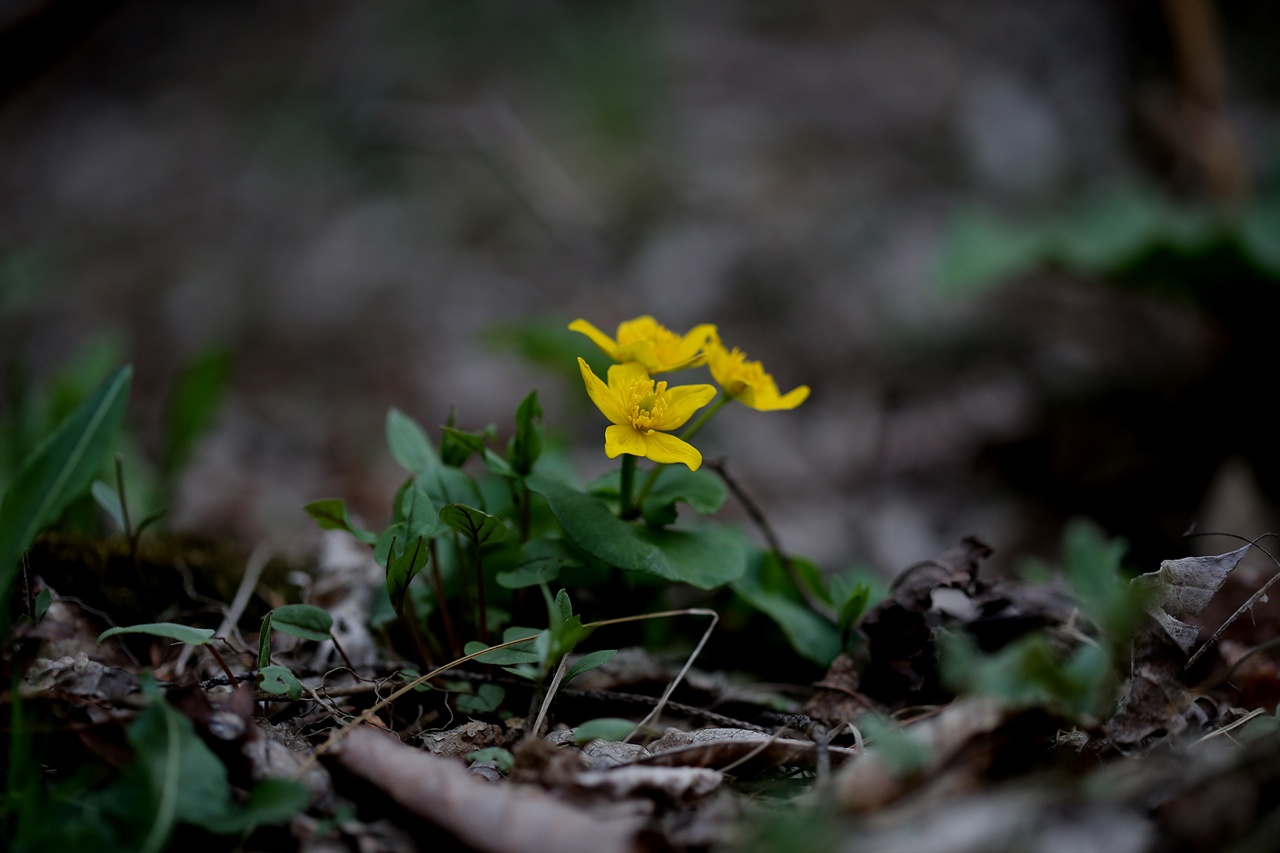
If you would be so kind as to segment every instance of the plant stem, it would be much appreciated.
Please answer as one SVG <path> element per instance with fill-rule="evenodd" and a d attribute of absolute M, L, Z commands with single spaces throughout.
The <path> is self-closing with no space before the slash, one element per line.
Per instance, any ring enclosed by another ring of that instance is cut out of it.
<path fill-rule="evenodd" d="M 480 639 L 487 645 L 489 641 L 484 583 L 482 568 L 481 548 L 478 541 L 475 545 L 475 558 L 477 589 L 477 605 Z"/>
<path fill-rule="evenodd" d="M 439 567 L 438 552 L 435 539 L 431 538 L 429 545 L 432 582 L 443 624 L 450 654 L 456 657 L 459 653 L 460 648 L 453 628 L 443 582 Z"/>
<path fill-rule="evenodd" d="M 227 664 L 222 656 L 211 643 L 205 645 L 215 658 L 228 679 L 230 684 L 234 690 L 237 683 L 236 677 L 232 673 Z"/>
<path fill-rule="evenodd" d="M 619 518 L 624 519 L 634 518 L 637 512 L 631 501 L 631 497 L 634 484 L 636 467 L 636 457 L 629 454 L 623 454 L 620 478 L 619 503 Z"/>
<path fill-rule="evenodd" d="M 680 434 L 679 438 L 686 441 L 690 439 L 722 408 L 733 398 L 728 395 L 722 394 L 711 407 L 706 410 L 694 423 L 689 426 Z M 651 470 L 636 499 L 636 506 L 642 506 L 654 487 L 661 473 L 669 465 L 665 464 L 658 464 Z"/>

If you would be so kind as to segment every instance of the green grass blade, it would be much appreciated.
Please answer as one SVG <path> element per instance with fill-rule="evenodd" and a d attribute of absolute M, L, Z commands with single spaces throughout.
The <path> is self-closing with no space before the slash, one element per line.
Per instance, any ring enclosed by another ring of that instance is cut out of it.
<path fill-rule="evenodd" d="M 127 365 L 115 372 L 70 414 L 24 463 L 5 494 L 0 509 L 0 597 L 7 596 L 21 556 L 43 529 L 55 521 L 70 502 L 88 488 L 105 455 L 109 452 L 121 425 L 133 368 Z"/>

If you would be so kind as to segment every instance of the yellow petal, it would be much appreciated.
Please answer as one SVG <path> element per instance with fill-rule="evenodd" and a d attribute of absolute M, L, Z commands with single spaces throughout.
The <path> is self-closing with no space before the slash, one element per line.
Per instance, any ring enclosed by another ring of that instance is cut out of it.
<path fill-rule="evenodd" d="M 603 414 L 614 424 L 630 424 L 628 413 L 624 408 L 618 394 L 596 376 L 584 359 L 579 356 L 578 361 L 586 389 L 592 401 Z M 612 381 L 614 368 L 610 368 L 609 374 Z"/>
<path fill-rule="evenodd" d="M 667 406 L 661 429 L 666 430 L 677 429 L 686 423 L 695 412 L 713 399 L 717 392 L 716 386 L 708 384 L 675 386 L 668 389 L 665 395 Z"/>
<path fill-rule="evenodd" d="M 618 345 L 622 346 L 640 341 L 653 341 L 662 327 L 652 316 L 645 315 L 622 323 L 618 326 Z"/>
<path fill-rule="evenodd" d="M 578 319 L 569 324 L 568 329 L 585 335 L 610 358 L 617 359 L 618 346 L 616 342 L 593 325 L 584 319 Z"/>
<path fill-rule="evenodd" d="M 810 389 L 806 386 L 800 386 L 792 390 L 785 395 L 779 395 L 775 386 L 764 394 L 744 395 L 742 399 L 744 403 L 759 411 L 789 410 L 797 407 L 809 397 Z M 754 398 L 748 401 L 748 395 Z"/>
<path fill-rule="evenodd" d="M 677 437 L 664 433 L 655 432 L 641 437 L 645 445 L 645 456 L 657 463 L 664 464 L 680 463 L 686 465 L 691 471 L 695 471 L 701 466 L 702 456 L 697 449 L 687 442 Z"/>
<path fill-rule="evenodd" d="M 649 374 L 643 365 L 633 361 L 623 363 L 610 366 L 608 370 L 608 387 L 619 400 L 620 411 L 622 405 L 621 401 L 626 399 L 625 395 L 635 382 L 649 380 Z M 624 411 L 624 420 L 614 420 L 615 423 L 629 423 L 629 413 Z"/>
<path fill-rule="evenodd" d="M 735 359 L 717 338 L 711 341 L 706 351 L 706 361 L 714 380 L 729 393 L 734 382 L 734 372 Z"/>
<path fill-rule="evenodd" d="M 667 368 L 672 370 L 684 367 L 696 367 L 705 364 L 708 358 L 708 353 L 703 351 L 708 348 L 713 341 L 718 341 L 717 328 L 714 324 L 700 324 L 686 334 L 683 338 L 681 346 L 681 364 L 677 367 Z"/>
<path fill-rule="evenodd" d="M 612 459 L 623 454 L 646 456 L 646 446 L 645 437 L 629 425 L 610 425 L 605 432 L 605 452 L 608 458 Z"/>

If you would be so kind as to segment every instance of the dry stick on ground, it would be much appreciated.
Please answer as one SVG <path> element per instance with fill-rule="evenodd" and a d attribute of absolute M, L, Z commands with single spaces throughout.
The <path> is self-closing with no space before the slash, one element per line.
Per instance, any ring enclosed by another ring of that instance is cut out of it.
<path fill-rule="evenodd" d="M 231 604 L 215 634 L 220 635 L 235 631 L 240 617 L 243 613 L 272 555 L 273 551 L 268 542 L 264 541 L 255 546 L 247 561 L 244 575 Z M 188 645 L 183 648 L 175 667 L 176 674 L 181 675 L 195 647 Z"/>
<path fill-rule="evenodd" d="M 644 727 L 659 716 L 666 706 L 671 695 L 682 680 L 708 640 L 718 621 L 718 615 L 715 611 L 699 608 L 688 608 L 680 610 L 622 617 L 590 623 L 582 627 L 592 630 L 609 625 L 680 615 L 709 615 L 713 620 L 681 669 L 668 686 L 655 706 L 624 740 L 626 742 Z M 533 730 L 535 734 L 539 731 L 542 720 L 558 688 L 567 663 L 567 654 L 562 659 L 554 679 L 543 702 Z"/>
<path fill-rule="evenodd" d="M 353 721 L 335 730 L 312 754 L 299 768 L 294 777 L 298 778 L 318 758 L 330 750 L 353 728 L 371 720 L 376 713 L 410 691 L 460 664 L 497 650 L 535 641 L 538 635 L 531 635 L 494 645 L 457 659 L 415 679 L 364 711 Z M 680 615 L 704 615 L 712 617 L 712 622 L 678 674 L 668 687 L 656 706 L 623 741 L 627 741 L 661 712 L 671 694 L 686 674 L 708 639 L 719 618 L 715 611 L 701 608 L 686 609 L 618 618 L 589 623 L 581 627 L 591 630 L 608 625 Z"/>
<path fill-rule="evenodd" d="M 484 655 L 492 651 L 517 645 L 536 640 L 537 634 L 525 637 L 492 646 L 457 659 L 413 680 L 384 699 L 364 711 L 353 721 L 335 730 L 325 741 L 317 747 L 309 758 L 303 762 L 294 775 L 295 779 L 299 778 L 317 758 L 331 749 L 354 727 L 368 722 L 379 711 L 410 691 L 460 664 Z"/>
<path fill-rule="evenodd" d="M 727 471 L 727 459 L 723 458 L 705 461 L 707 466 L 716 472 L 739 501 L 766 540 L 769 547 L 781 563 L 793 583 L 812 610 L 835 622 L 838 616 L 830 605 L 815 596 L 812 591 L 798 574 L 790 557 L 782 550 L 779 540 L 760 509 L 747 495 L 740 485 Z"/>

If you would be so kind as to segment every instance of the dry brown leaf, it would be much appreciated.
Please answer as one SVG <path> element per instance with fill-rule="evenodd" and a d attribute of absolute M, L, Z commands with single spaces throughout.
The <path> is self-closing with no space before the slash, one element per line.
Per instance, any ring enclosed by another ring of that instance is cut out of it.
<path fill-rule="evenodd" d="M 395 739 L 362 727 L 351 731 L 337 752 L 337 760 L 346 770 L 374 784 L 407 810 L 441 827 L 476 850 L 509 853 L 541 853 L 552 850 L 568 853 L 610 853 L 637 850 L 636 836 L 644 821 L 632 818 L 602 820 L 556 799 L 538 789 L 524 786 L 488 784 L 473 777 L 462 763 L 406 746 Z"/>
<path fill-rule="evenodd" d="M 1187 558 L 1163 561 L 1158 571 L 1134 577 L 1132 584 L 1137 589 L 1150 591 L 1153 597 L 1147 606 L 1148 612 L 1183 651 L 1189 652 L 1199 633 L 1199 628 L 1188 624 L 1182 620 L 1199 614 L 1221 587 L 1232 570 L 1238 565 L 1253 544 L 1249 543 L 1234 551 L 1219 555 Z"/>
<path fill-rule="evenodd" d="M 1007 719 L 1009 712 L 994 699 L 983 697 L 958 699 L 937 714 L 907 725 L 901 731 L 927 752 L 927 764 L 919 773 L 926 777 L 940 767 L 962 746 L 973 737 L 994 731 Z M 907 791 L 907 784 L 893 769 L 891 762 L 873 745 L 867 749 L 865 754 L 843 768 L 835 777 L 836 800 L 839 805 L 851 811 L 870 812 L 893 801 Z"/>

